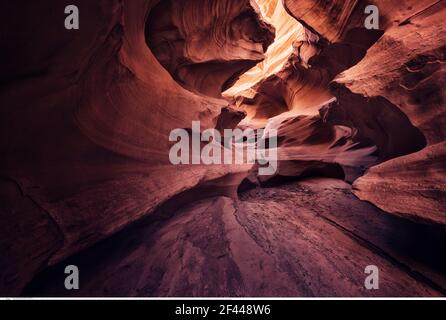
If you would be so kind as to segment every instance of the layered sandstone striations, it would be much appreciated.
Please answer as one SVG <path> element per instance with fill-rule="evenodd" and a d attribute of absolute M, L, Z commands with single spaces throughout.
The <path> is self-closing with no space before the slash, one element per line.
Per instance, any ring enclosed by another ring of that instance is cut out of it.
<path fill-rule="evenodd" d="M 232 85 L 240 74 L 249 69 L 264 58 L 264 54 L 274 38 L 274 28 L 262 20 L 257 3 L 253 0 L 234 1 L 228 0 L 186 0 L 174 1 L 170 0 L 160 2 L 151 12 L 148 19 L 147 36 L 148 44 L 159 61 L 181 85 L 193 91 L 210 96 L 220 97 L 221 93 Z"/>
<path fill-rule="evenodd" d="M 363 116 L 357 115 L 355 120 L 369 122 L 369 112 L 376 112 L 376 102 L 380 100 L 390 107 L 395 107 L 405 114 L 410 122 L 420 130 L 424 137 L 409 131 L 396 122 L 389 121 L 390 130 L 399 133 L 389 135 L 389 130 L 384 130 L 386 143 L 394 143 L 391 149 L 392 157 L 399 156 L 403 157 L 381 165 L 373 169 L 355 184 L 356 192 L 362 199 L 371 201 L 387 211 L 428 221 L 445 223 L 445 207 L 441 200 L 444 196 L 446 185 L 444 179 L 445 164 L 444 159 L 444 130 L 445 126 L 444 91 L 444 66 L 445 56 L 444 17 L 446 13 L 446 5 L 444 1 L 407 1 L 403 4 L 399 1 L 374 1 L 380 10 L 380 27 L 385 33 L 368 51 L 366 56 L 356 65 L 341 74 L 336 80 L 339 85 L 333 85 L 333 92 L 338 98 L 337 109 L 343 109 L 349 114 L 360 105 L 369 104 Z M 330 42 L 344 42 L 349 33 L 361 26 L 361 16 L 368 1 L 300 1 L 285 1 L 287 8 L 298 20 L 302 21 Z M 427 144 L 428 148 L 416 154 L 405 156 L 406 154 L 421 150 Z M 380 118 L 389 119 L 389 114 L 381 113 Z M 386 155 L 382 155 L 387 160 L 390 149 L 387 148 Z M 364 103 L 357 101 L 360 96 L 364 97 Z"/>
<path fill-rule="evenodd" d="M 12 30 L 1 34 L 0 122 L 0 295 L 67 295 L 59 278 L 65 265 L 75 262 L 85 273 L 81 295 L 132 296 L 297 296 L 438 296 L 446 293 L 444 250 L 446 213 L 445 156 L 445 1 L 427 0 L 420 1 L 302 0 L 120 0 L 76 1 L 82 14 L 80 31 L 68 31 L 63 28 L 64 3 L 54 0 L 44 2 L 1 2 L 1 30 Z M 178 127 L 191 131 L 191 122 L 200 120 L 202 129 L 253 128 L 278 129 L 278 174 L 259 178 L 254 165 L 173 166 L 169 161 L 169 133 Z M 364 266 L 377 263 L 384 273 L 379 293 L 364 290 Z M 364 7 L 374 3 L 380 10 L 380 30 L 364 29 Z M 337 178 L 293 182 L 316 175 Z"/>
<path fill-rule="evenodd" d="M 245 115 L 232 111 L 225 100 L 195 94 L 179 85 L 162 66 L 146 44 L 146 30 L 151 31 L 150 20 L 146 19 L 158 1 L 108 1 L 79 1 L 78 5 L 82 10 L 82 24 L 79 31 L 66 31 L 60 19 L 65 7 L 59 1 L 19 4 L 1 3 L 0 12 L 7 13 L 2 19 L 2 30 L 15 30 L 9 34 L 2 34 L 2 85 L 0 109 L 1 144 L 0 175 L 7 178 L 1 196 L 2 244 L 1 248 L 2 264 L 0 292 L 10 295 L 19 294 L 24 285 L 39 270 L 99 241 L 143 217 L 168 200 L 207 181 L 211 182 L 207 190 L 191 197 L 197 197 L 212 193 L 232 194 L 248 169 L 243 166 L 213 166 L 175 167 L 169 163 L 169 133 L 176 128 L 190 128 L 192 120 L 200 120 L 203 128 L 235 126 Z M 207 48 L 204 60 L 220 61 L 225 69 L 230 65 L 237 66 L 217 81 L 232 77 L 248 65 L 260 60 L 273 36 L 273 30 L 260 19 L 254 6 L 248 1 L 227 2 L 228 6 L 216 1 L 211 5 L 206 1 L 186 2 L 182 4 L 187 21 L 193 21 L 193 33 L 201 28 L 204 35 L 214 29 L 214 40 L 225 40 L 225 44 L 217 42 L 212 47 L 209 39 L 191 37 L 186 51 L 195 57 L 193 45 Z M 208 21 L 192 19 L 193 15 L 206 16 L 208 8 L 212 13 Z M 39 242 L 29 235 L 40 235 Z M 224 36 L 231 30 L 231 39 Z M 238 53 L 233 54 L 233 48 L 239 48 Z M 14 226 L 20 218 L 20 228 Z M 18 207 L 21 198 L 24 203 Z"/>
<path fill-rule="evenodd" d="M 426 144 L 424 136 L 397 107 L 382 97 L 367 99 L 360 95 L 355 95 L 341 86 L 330 88 L 330 83 L 337 75 L 358 63 L 372 46 L 379 40 L 389 23 L 382 17 L 382 30 L 368 30 L 364 28 L 365 13 L 365 3 L 354 1 L 343 3 L 321 1 L 284 2 L 284 8 L 281 1 L 259 1 L 263 4 L 262 11 L 277 29 L 277 36 L 266 55 L 266 59 L 240 78 L 233 88 L 225 92 L 226 96 L 233 99 L 234 108 L 244 111 L 248 114 L 241 124 L 248 127 L 264 126 L 279 130 L 279 157 L 283 168 L 288 167 L 286 176 L 293 175 L 286 162 L 291 161 L 292 167 L 298 160 L 305 160 L 299 165 L 304 168 L 309 161 L 311 165 L 323 166 L 327 163 L 330 168 L 335 164 L 343 166 L 349 181 L 353 180 L 367 168 L 375 164 L 396 157 L 421 150 Z M 292 13 L 299 23 L 290 20 L 287 12 Z M 392 6 L 386 5 L 382 8 L 387 12 L 392 10 Z M 302 170 L 296 169 L 295 176 L 300 176 Z M 314 130 L 307 129 L 309 123 L 313 123 Z"/>
<path fill-rule="evenodd" d="M 68 293 L 63 287 L 63 264 L 41 275 L 26 290 L 29 295 L 62 296 L 114 296 L 118 295 L 178 297 L 227 296 L 283 297 L 308 296 L 326 297 L 341 296 L 355 297 L 360 296 L 425 296 L 434 297 L 444 294 L 445 278 L 438 269 L 445 270 L 445 258 L 425 251 L 423 247 L 439 242 L 444 250 L 444 231 L 421 227 L 414 223 L 388 215 L 375 207 L 356 198 L 351 192 L 351 186 L 342 180 L 314 179 L 273 188 L 257 188 L 245 193 L 237 200 L 225 197 L 214 197 L 185 206 L 169 218 L 153 216 L 151 220 L 123 232 L 73 258 L 69 262 L 84 270 L 86 279 L 80 291 Z M 372 262 L 381 269 L 380 290 L 365 290 L 364 285 L 364 267 Z M 428 232 L 430 237 L 421 237 Z"/>

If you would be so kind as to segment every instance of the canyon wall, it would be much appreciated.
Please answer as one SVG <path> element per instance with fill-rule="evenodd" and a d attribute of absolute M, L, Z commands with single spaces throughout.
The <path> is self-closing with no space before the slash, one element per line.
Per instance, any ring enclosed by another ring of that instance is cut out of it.
<path fill-rule="evenodd" d="M 158 61 L 146 43 L 146 30 L 150 30 L 151 21 L 146 19 L 157 1 L 78 1 L 79 8 L 83 8 L 80 30 L 68 31 L 63 26 L 64 3 L 55 0 L 42 3 L 1 3 L 0 11 L 7 14 L 2 20 L 2 30 L 15 30 L 2 35 L 1 81 L 2 85 L 0 102 L 1 152 L 0 166 L 1 186 L 1 267 L 0 291 L 18 295 L 23 287 L 39 270 L 99 241 L 151 213 L 168 200 L 198 186 L 207 185 L 206 191 L 189 196 L 194 199 L 214 193 L 232 194 L 251 166 L 210 166 L 176 167 L 169 163 L 170 131 L 177 128 L 190 128 L 192 120 L 200 120 L 203 129 L 227 125 L 232 128 L 244 116 L 231 110 L 225 100 L 194 93 L 182 87 Z M 224 76 L 224 81 L 261 59 L 274 34 L 272 29 L 262 21 L 249 1 L 227 2 L 230 8 L 219 1 L 203 8 L 204 1 L 195 1 L 194 5 L 175 9 L 188 17 L 183 23 L 185 37 L 197 27 L 189 15 L 212 16 L 212 29 L 220 40 L 230 27 L 235 29 L 227 43 L 217 43 L 213 46 L 204 38 L 196 46 L 209 45 L 205 61 L 219 60 L 222 68 L 233 67 Z M 183 51 L 194 55 L 192 44 Z M 238 54 L 232 54 L 234 47 L 241 48 Z M 218 24 L 229 19 L 233 25 Z M 220 56 L 223 46 L 228 53 Z M 216 82 L 223 80 L 217 72 Z M 260 32 L 256 25 L 262 25 Z"/>
<path fill-rule="evenodd" d="M 0 3 L 1 29 L 12 31 L 0 34 L 2 45 L 0 87 L 0 294 L 17 295 L 41 271 L 109 237 L 156 212 L 168 216 L 194 201 L 211 197 L 217 197 L 218 209 L 231 207 L 238 187 L 251 181 L 253 185 L 273 185 L 307 175 L 325 175 L 353 182 L 353 192 L 361 199 L 379 207 L 383 212 L 424 224 L 445 225 L 446 218 L 445 77 L 445 1 L 401 1 L 243 0 L 160 0 L 78 0 L 77 5 L 82 9 L 81 30 L 69 31 L 63 27 L 65 1 L 52 0 L 43 2 L 18 1 Z M 191 122 L 201 120 L 202 128 L 262 128 L 278 130 L 279 169 L 276 175 L 259 179 L 253 165 L 174 166 L 169 163 L 170 131 L 177 128 L 191 129 Z M 380 10 L 380 30 L 364 30 L 364 7 L 374 3 Z M 254 217 L 253 208 L 243 207 L 240 215 Z M 270 292 L 287 293 L 281 288 L 273 288 Z M 160 248 L 156 253 L 165 258 Z"/>
<path fill-rule="evenodd" d="M 446 219 L 444 198 L 446 187 L 444 175 L 446 169 L 444 143 L 445 114 L 444 101 L 444 79 L 445 43 L 443 18 L 446 12 L 446 3 L 442 1 L 380 1 L 293 1 L 289 0 L 284 2 L 288 11 L 305 25 L 309 26 L 322 37 L 331 43 L 354 47 L 360 39 L 353 37 L 351 42 L 349 34 L 357 33 L 363 22 L 365 7 L 370 4 L 376 4 L 380 13 L 380 27 L 384 33 L 368 51 L 364 58 L 351 68 L 340 74 L 331 86 L 331 92 L 337 99 L 332 112 L 350 114 L 350 120 L 359 128 L 370 129 L 370 117 L 373 113 L 380 128 L 386 123 L 385 135 L 378 140 L 386 139 L 385 154 L 381 154 L 382 160 L 401 157 L 373 168 L 355 183 L 356 194 L 362 199 L 370 201 L 386 211 L 424 221 L 444 223 Z M 402 118 L 394 107 L 397 107 L 412 124 L 419 129 L 423 136 L 393 118 Z M 420 151 L 416 154 L 406 155 L 415 151 Z"/>

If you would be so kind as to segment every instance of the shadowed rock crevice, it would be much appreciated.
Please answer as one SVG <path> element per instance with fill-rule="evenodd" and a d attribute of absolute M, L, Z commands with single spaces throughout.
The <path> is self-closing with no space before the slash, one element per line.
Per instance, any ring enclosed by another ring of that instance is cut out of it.
<path fill-rule="evenodd" d="M 147 23 L 146 32 L 146 41 L 157 59 L 176 81 L 186 88 L 192 91 L 215 97 L 220 97 L 222 92 L 230 87 L 240 75 L 262 60 L 267 49 L 274 39 L 274 28 L 262 20 L 258 6 L 254 1 L 244 0 L 240 1 L 220 0 L 186 0 L 174 1 L 169 0 L 161 2 L 151 10 Z"/>
<path fill-rule="evenodd" d="M 412 124 L 407 116 L 397 107 L 384 98 L 380 97 L 367 98 L 353 93 L 343 86 L 334 83 L 331 87 L 331 91 L 337 99 L 321 111 L 324 120 L 334 125 L 341 125 L 357 129 L 356 139 L 359 141 L 367 142 L 377 147 L 377 152 L 378 162 L 383 162 L 393 158 L 402 156 L 419 151 L 426 147 L 427 143 L 426 139 L 421 131 Z"/>
<path fill-rule="evenodd" d="M 61 248 L 64 240 L 63 234 L 56 224 L 52 219 L 51 215 L 39 206 L 28 196 L 23 193 L 19 185 L 14 181 L 5 177 L 0 177 L 0 218 L 2 222 L 0 225 L 0 256 L 3 257 L 0 261 L 0 267 L 1 271 L 0 281 L 3 285 L 4 292 L 8 292 L 10 296 L 16 296 L 20 294 L 20 288 L 31 282 L 33 273 L 45 269 L 52 255 Z M 23 230 L 33 228 L 35 232 L 24 237 Z M 9 238 L 13 238 L 17 243 L 14 245 L 9 245 Z"/>

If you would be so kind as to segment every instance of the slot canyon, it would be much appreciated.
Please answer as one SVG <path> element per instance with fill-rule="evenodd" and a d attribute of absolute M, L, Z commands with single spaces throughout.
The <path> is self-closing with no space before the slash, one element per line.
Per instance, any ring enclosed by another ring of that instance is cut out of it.
<path fill-rule="evenodd" d="M 446 89 L 446 0 L 67 0 L 29 1 L 0 1 L 1 18 L 0 95 L 0 295 L 14 297 L 426 297 L 444 297 L 446 293 Z M 173 164 L 169 161 L 170 133 L 177 128 L 191 131 L 192 121 L 200 121 L 201 129 L 261 129 L 277 131 L 277 171 L 271 175 L 259 175 L 259 164 Z M 64 7 L 74 3 L 80 11 L 80 30 L 64 29 Z M 65 290 L 65 266 L 76 265 L 80 273 L 80 290 Z M 366 266 L 379 267 L 379 291 L 365 288 Z M 367 5 L 379 7 L 379 30 L 364 27 Z"/>

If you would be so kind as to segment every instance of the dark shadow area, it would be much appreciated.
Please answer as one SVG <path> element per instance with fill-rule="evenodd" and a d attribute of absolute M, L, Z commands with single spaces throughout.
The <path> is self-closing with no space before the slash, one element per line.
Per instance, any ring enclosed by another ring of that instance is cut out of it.
<path fill-rule="evenodd" d="M 209 181 L 199 186 L 185 191 L 169 199 L 146 218 L 136 222 L 106 239 L 76 254 L 53 266 L 48 267 L 40 272 L 24 289 L 20 296 L 25 297 L 47 297 L 90 296 L 89 291 L 67 291 L 64 286 L 64 281 L 67 276 L 64 272 L 66 266 L 75 265 L 80 269 L 81 287 L 83 283 L 94 283 L 95 274 L 100 273 L 110 264 L 114 264 L 118 261 L 124 260 L 125 255 L 133 249 L 143 244 L 149 246 L 155 243 L 157 239 L 153 239 L 149 236 L 160 228 L 172 218 L 182 214 L 182 210 L 192 204 L 205 199 L 220 196 L 234 197 L 236 186 L 240 184 L 243 175 L 230 174 L 221 178 Z M 122 285 L 130 289 L 133 283 L 131 279 L 122 279 Z M 117 297 L 115 293 L 105 293 L 105 296 Z M 120 292 L 118 287 L 115 292 Z"/>
<path fill-rule="evenodd" d="M 338 163 L 327 163 L 315 161 L 310 161 L 306 162 L 302 161 L 293 161 L 279 161 L 279 166 L 278 173 L 271 177 L 259 177 L 260 185 L 263 187 L 270 188 L 314 177 L 324 177 L 343 180 L 345 179 L 345 174 L 343 169 Z"/>
<path fill-rule="evenodd" d="M 427 144 L 426 139 L 421 131 L 410 122 L 410 120 L 399 108 L 383 97 L 375 97 L 367 98 L 359 94 L 355 94 L 344 86 L 336 83 L 332 83 L 331 88 L 332 93 L 336 96 L 337 100 L 328 106 L 321 109 L 321 115 L 326 122 L 335 125 L 341 125 L 357 129 L 356 139 L 360 141 L 368 141 L 377 146 L 378 150 L 377 154 L 380 162 L 383 162 L 398 157 L 417 152 L 425 148 Z"/>

